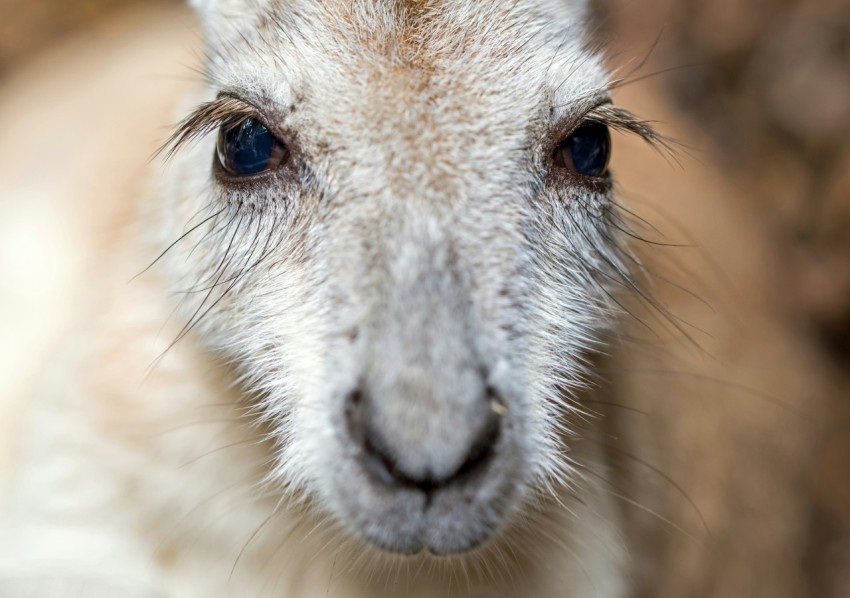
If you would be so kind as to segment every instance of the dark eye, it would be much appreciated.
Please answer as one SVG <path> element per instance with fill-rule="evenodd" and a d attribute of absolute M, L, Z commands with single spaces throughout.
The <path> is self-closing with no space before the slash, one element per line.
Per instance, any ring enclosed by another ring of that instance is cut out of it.
<path fill-rule="evenodd" d="M 557 148 L 554 157 L 555 166 L 562 168 L 586 177 L 603 177 L 607 172 L 611 151 L 611 140 L 608 127 L 601 123 L 591 122 L 578 128 Z"/>
<path fill-rule="evenodd" d="M 286 147 L 274 137 L 266 127 L 256 119 L 248 118 L 235 124 L 222 126 L 219 136 L 217 150 L 219 164 L 227 174 L 234 176 L 247 176 L 274 169 L 281 165 L 288 155 Z"/>

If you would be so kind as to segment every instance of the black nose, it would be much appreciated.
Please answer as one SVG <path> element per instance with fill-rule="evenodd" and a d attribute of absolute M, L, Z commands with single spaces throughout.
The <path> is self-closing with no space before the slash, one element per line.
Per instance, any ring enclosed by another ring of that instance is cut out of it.
<path fill-rule="evenodd" d="M 410 446 L 396 447 L 391 445 L 375 421 L 372 397 L 361 389 L 349 394 L 346 406 L 346 418 L 350 434 L 361 450 L 361 460 L 364 468 L 373 479 L 387 486 L 415 488 L 428 493 L 473 477 L 478 472 L 484 470 L 494 455 L 494 448 L 499 438 L 505 409 L 503 403 L 491 389 L 487 389 L 480 398 L 480 417 L 476 417 L 474 422 L 458 420 L 450 423 L 455 426 L 474 426 L 475 429 L 462 436 L 467 439 L 463 446 L 453 447 L 455 451 L 462 450 L 461 459 L 455 459 L 460 464 L 451 470 L 443 470 L 442 474 L 435 474 L 432 468 L 420 467 L 415 471 L 405 465 L 399 454 L 410 451 Z M 436 436 L 430 444 L 435 453 L 440 452 L 440 438 Z"/>

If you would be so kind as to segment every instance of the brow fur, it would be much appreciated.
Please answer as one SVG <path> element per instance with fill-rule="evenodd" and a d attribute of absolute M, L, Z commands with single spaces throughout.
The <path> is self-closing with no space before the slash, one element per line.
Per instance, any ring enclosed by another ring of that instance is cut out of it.
<path fill-rule="evenodd" d="M 212 132 L 224 124 L 231 125 L 239 123 L 240 119 L 253 118 L 262 118 L 256 108 L 233 92 L 223 92 L 215 99 L 198 106 L 176 126 L 174 131 L 157 151 L 157 155 L 163 154 L 167 161 L 185 146 L 203 136 Z M 642 119 L 625 109 L 615 106 L 607 99 L 586 110 L 578 119 L 579 122 L 595 122 L 603 124 L 615 130 L 635 135 L 657 149 L 673 153 L 673 142 L 661 133 L 649 122 Z"/>

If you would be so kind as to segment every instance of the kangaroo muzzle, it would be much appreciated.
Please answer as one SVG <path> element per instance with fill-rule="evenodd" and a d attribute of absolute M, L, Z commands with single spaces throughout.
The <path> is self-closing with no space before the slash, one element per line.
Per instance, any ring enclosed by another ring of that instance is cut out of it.
<path fill-rule="evenodd" d="M 500 524 L 518 483 L 517 423 L 511 408 L 515 398 L 498 375 L 506 363 L 487 345 L 488 330 L 476 312 L 476 301 L 462 262 L 452 256 L 452 239 L 446 235 L 424 235 L 405 240 L 399 253 L 382 248 L 383 256 L 393 256 L 379 264 L 383 274 L 372 290 L 368 317 L 363 318 L 356 343 L 347 349 L 357 355 L 356 382 L 337 399 L 337 416 L 343 423 L 342 439 L 346 460 L 336 475 L 340 489 L 356 487 L 358 491 L 338 498 L 364 535 L 383 548 L 397 552 L 417 552 L 424 548 L 439 555 L 468 551 L 485 541 Z"/>

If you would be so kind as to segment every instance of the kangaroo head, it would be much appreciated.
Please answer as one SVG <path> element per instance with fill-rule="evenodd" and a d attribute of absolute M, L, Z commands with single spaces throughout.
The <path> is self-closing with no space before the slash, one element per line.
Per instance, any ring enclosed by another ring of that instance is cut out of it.
<path fill-rule="evenodd" d="M 169 240 L 187 234 L 168 254 L 173 288 L 186 293 L 183 305 L 189 324 L 210 346 L 232 358 L 257 400 L 257 411 L 275 430 L 275 483 L 309 499 L 360 538 L 391 552 L 450 554 L 474 549 L 491 537 L 540 489 L 573 484 L 579 474 L 570 464 L 570 414 L 578 410 L 573 396 L 585 377 L 585 358 L 611 314 L 608 283 L 622 273 L 607 164 L 610 142 L 607 124 L 631 124 L 609 101 L 607 76 L 597 55 L 586 48 L 582 8 L 576 0 L 459 1 L 365 0 L 356 2 L 305 0 L 195 0 L 207 34 L 207 100 L 185 122 L 174 138 L 182 147 L 169 165 L 165 210 Z"/>

